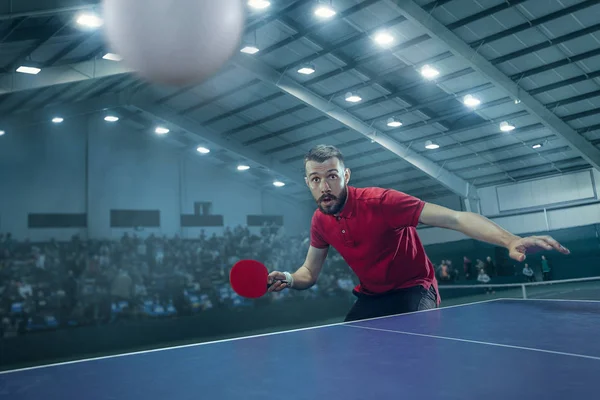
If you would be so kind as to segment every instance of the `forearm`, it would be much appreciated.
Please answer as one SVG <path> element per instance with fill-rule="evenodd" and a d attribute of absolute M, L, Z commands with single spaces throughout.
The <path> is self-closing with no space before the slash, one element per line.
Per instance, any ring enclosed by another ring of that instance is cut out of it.
<path fill-rule="evenodd" d="M 292 274 L 293 280 L 293 289 L 302 290 L 308 289 L 316 283 L 316 279 L 311 272 L 310 269 L 303 265 L 297 271 Z"/>
<path fill-rule="evenodd" d="M 458 215 L 454 224 L 450 228 L 460 232 L 474 239 L 506 248 L 508 247 L 510 243 L 521 238 L 507 231 L 487 218 L 478 214 L 467 212 L 460 212 Z"/>

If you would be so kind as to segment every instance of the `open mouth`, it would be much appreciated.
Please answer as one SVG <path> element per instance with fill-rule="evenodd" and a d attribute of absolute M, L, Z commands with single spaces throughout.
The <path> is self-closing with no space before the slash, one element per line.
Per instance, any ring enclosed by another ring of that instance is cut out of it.
<path fill-rule="evenodd" d="M 321 204 L 325 206 L 331 205 L 334 201 L 334 198 L 330 197 L 324 197 L 323 199 L 322 197 Z"/>

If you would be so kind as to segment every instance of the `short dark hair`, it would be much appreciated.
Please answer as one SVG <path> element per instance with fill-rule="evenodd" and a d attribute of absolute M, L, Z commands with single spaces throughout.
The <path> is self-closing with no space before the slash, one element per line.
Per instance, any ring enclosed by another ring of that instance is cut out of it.
<path fill-rule="evenodd" d="M 332 158 L 338 158 L 343 167 L 344 163 L 344 159 L 343 155 L 339 149 L 331 145 L 327 145 L 321 144 L 314 147 L 305 155 L 304 160 L 305 166 L 308 161 L 313 161 L 317 162 L 322 163 Z"/>

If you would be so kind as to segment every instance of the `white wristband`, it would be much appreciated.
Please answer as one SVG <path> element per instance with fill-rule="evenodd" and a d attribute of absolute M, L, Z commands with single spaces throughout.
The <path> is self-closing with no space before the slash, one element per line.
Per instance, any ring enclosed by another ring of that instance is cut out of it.
<path fill-rule="evenodd" d="M 294 280 L 292 274 L 291 274 L 288 272 L 283 272 L 284 276 L 285 274 L 285 279 L 289 288 L 292 288 L 293 286 L 293 282 Z"/>

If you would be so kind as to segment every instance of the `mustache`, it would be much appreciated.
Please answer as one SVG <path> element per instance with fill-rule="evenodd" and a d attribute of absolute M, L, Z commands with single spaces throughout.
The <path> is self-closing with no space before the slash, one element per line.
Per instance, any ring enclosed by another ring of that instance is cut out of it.
<path fill-rule="evenodd" d="M 324 199 L 329 198 L 333 200 L 337 200 L 337 197 L 331 194 L 326 194 L 322 196 L 319 199 L 319 201 L 323 201 Z"/>

